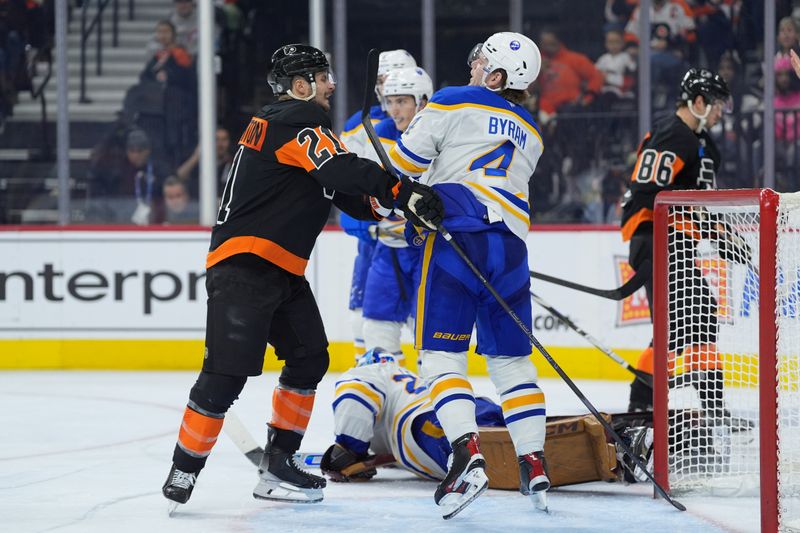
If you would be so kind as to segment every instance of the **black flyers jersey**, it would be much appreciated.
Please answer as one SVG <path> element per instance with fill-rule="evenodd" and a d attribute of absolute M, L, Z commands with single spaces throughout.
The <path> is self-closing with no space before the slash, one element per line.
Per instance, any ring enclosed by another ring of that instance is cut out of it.
<path fill-rule="evenodd" d="M 206 264 L 207 268 L 235 254 L 253 253 L 294 274 L 303 274 L 315 242 L 326 222 L 333 203 L 357 218 L 369 217 L 371 212 L 365 194 L 377 198 L 391 206 L 391 188 L 396 181 L 377 164 L 348 152 L 331 130 L 330 118 L 316 103 L 287 99 L 264 107 L 253 118 L 241 137 L 222 196 L 216 223 L 212 231 L 210 250 Z"/>
<path fill-rule="evenodd" d="M 637 232 L 652 233 L 653 211 L 655 198 L 658 192 L 665 190 L 708 189 L 715 188 L 715 176 L 721 161 L 719 152 L 706 130 L 697 135 L 678 115 L 673 115 L 659 124 L 653 134 L 647 133 L 639 148 L 638 157 L 623 203 L 622 228 L 623 240 L 627 241 Z"/>

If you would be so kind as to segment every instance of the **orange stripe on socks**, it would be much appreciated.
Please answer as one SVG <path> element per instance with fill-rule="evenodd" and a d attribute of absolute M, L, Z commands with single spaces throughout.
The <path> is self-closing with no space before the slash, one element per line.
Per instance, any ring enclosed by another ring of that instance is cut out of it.
<path fill-rule="evenodd" d="M 296 432 L 303 435 L 308 425 L 314 404 L 315 392 L 306 394 L 286 389 L 279 386 L 274 389 L 272 405 L 273 411 L 272 418 L 270 425 L 274 427 Z"/>
<path fill-rule="evenodd" d="M 223 422 L 223 418 L 215 418 L 203 415 L 187 407 L 184 414 L 179 433 L 178 442 L 182 448 L 193 455 L 200 457 L 205 457 L 209 455 L 213 447 L 222 428 Z"/>

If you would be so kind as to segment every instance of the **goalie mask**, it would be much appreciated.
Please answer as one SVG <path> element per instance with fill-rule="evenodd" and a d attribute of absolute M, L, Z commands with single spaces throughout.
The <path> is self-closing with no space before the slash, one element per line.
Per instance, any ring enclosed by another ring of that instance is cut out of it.
<path fill-rule="evenodd" d="M 394 355 L 380 347 L 376 347 L 367 351 L 367 352 L 360 356 L 356 363 L 356 367 L 361 367 L 373 364 L 388 363 L 395 363 L 396 359 Z"/>
<path fill-rule="evenodd" d="M 409 95 L 414 97 L 418 110 L 423 98 L 429 100 L 433 92 L 433 86 L 432 81 L 428 74 L 422 69 L 418 67 L 412 67 L 392 70 L 386 77 L 383 87 L 383 93 L 384 97 L 398 95 Z"/>
<path fill-rule="evenodd" d="M 312 46 L 301 44 L 289 44 L 281 47 L 274 52 L 271 59 L 271 67 L 268 77 L 268 82 L 275 96 L 287 94 L 293 98 L 309 101 L 315 97 L 316 90 L 315 73 L 326 71 L 333 82 L 333 75 L 330 69 L 330 65 L 324 53 L 320 50 Z M 305 98 L 300 98 L 291 92 L 292 79 L 296 76 L 300 76 L 307 80 L 312 88 L 311 96 Z"/>
<path fill-rule="evenodd" d="M 468 57 L 468 67 L 477 59 L 486 58 L 486 63 L 483 67 L 483 83 L 485 87 L 485 78 L 495 70 L 502 69 L 506 72 L 506 83 L 497 91 L 508 88 L 518 90 L 525 90 L 537 79 L 541 66 L 541 54 L 536 44 L 530 39 L 522 34 L 511 32 L 500 32 L 492 35 L 484 43 L 479 43 L 473 48 Z"/>

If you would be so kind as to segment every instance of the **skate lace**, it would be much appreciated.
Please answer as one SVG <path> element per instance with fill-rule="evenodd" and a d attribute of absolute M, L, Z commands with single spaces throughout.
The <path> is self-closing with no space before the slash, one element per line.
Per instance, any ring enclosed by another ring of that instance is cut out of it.
<path fill-rule="evenodd" d="M 171 482 L 171 485 L 185 489 L 187 489 L 193 486 L 196 480 L 196 474 L 184 472 L 176 469 L 173 474 Z"/>

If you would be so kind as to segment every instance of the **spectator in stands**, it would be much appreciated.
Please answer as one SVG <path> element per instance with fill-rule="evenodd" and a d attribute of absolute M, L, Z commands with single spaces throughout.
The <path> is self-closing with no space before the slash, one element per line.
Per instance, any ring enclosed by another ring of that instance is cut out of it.
<path fill-rule="evenodd" d="M 217 128 L 215 136 L 217 169 L 217 193 L 220 197 L 224 187 L 229 173 L 233 156 L 231 149 L 231 143 L 230 134 L 226 128 L 220 125 Z M 199 153 L 200 147 L 198 145 L 191 156 L 179 166 L 176 172 L 177 178 L 187 185 L 189 191 L 193 198 L 198 198 L 198 176 Z"/>
<path fill-rule="evenodd" d="M 543 62 L 542 72 L 538 78 L 540 118 L 545 122 L 558 111 L 566 107 L 581 108 L 590 105 L 603 86 L 604 82 L 603 74 L 597 69 L 589 58 L 564 46 L 556 31 L 552 29 L 544 29 L 540 35 L 539 46 L 542 54 Z"/>
<path fill-rule="evenodd" d="M 672 112 L 671 105 L 677 96 L 677 90 L 674 80 L 679 79 L 687 69 L 686 59 L 692 60 L 690 53 L 695 51 L 689 45 L 696 41 L 695 23 L 689 7 L 684 0 L 653 0 L 650 12 L 651 30 L 650 34 L 651 58 L 651 68 L 653 84 L 653 106 L 655 110 Z M 639 7 L 636 7 L 626 27 L 626 33 L 632 36 L 639 33 Z"/>
<path fill-rule="evenodd" d="M 718 65 L 723 54 L 728 50 L 732 50 L 736 45 L 732 19 L 734 7 L 726 0 L 695 0 L 695 5 L 691 8 L 697 29 L 697 41 L 704 53 L 707 65 L 711 67 Z"/>
<path fill-rule="evenodd" d="M 131 223 L 142 225 L 164 222 L 162 187 L 163 176 L 169 175 L 163 164 L 153 158 L 150 140 L 144 131 L 134 128 L 126 136 L 124 159 L 116 162 L 107 161 L 103 168 L 104 172 L 94 171 L 89 186 L 89 200 L 87 220 L 110 223 Z"/>
<path fill-rule="evenodd" d="M 177 44 L 175 28 L 170 21 L 161 21 L 156 25 L 155 36 L 160 48 L 151 57 L 140 76 L 141 82 L 156 82 L 163 91 L 164 148 L 171 164 L 176 165 L 190 154 L 197 142 L 197 105 L 196 101 L 197 83 L 193 60 L 185 49 Z"/>
<path fill-rule="evenodd" d="M 165 213 L 164 225 L 199 224 L 199 210 L 197 201 L 191 199 L 185 183 L 175 176 L 169 176 L 164 182 L 162 191 L 164 200 Z"/>
<path fill-rule="evenodd" d="M 630 18 L 631 14 L 638 5 L 638 0 L 606 0 L 605 11 L 604 10 L 605 16 L 607 22 L 612 23 L 626 24 Z"/>
<path fill-rule="evenodd" d="M 170 21 L 175 29 L 175 39 L 178 45 L 182 46 L 192 57 L 196 57 L 197 51 L 198 23 L 194 0 L 174 0 L 174 11 L 170 17 Z"/>
<path fill-rule="evenodd" d="M 799 153 L 797 144 L 800 139 L 800 95 L 800 91 L 795 88 L 795 77 L 790 56 L 776 57 L 774 61 L 775 79 L 775 94 L 774 98 L 775 120 L 775 171 L 776 189 L 782 191 L 797 191 L 800 186 L 798 182 L 797 170 Z"/>
<path fill-rule="evenodd" d="M 595 66 L 604 74 L 604 84 L 601 90 L 601 99 L 605 105 L 612 105 L 621 99 L 632 101 L 635 97 L 633 90 L 635 86 L 637 65 L 636 58 L 626 51 L 623 31 L 617 26 L 610 26 L 607 30 L 605 36 L 605 46 L 607 52 L 598 59 Z"/>
<path fill-rule="evenodd" d="M 776 57 L 788 57 L 791 50 L 795 50 L 796 52 L 800 52 L 800 44 L 798 40 L 800 36 L 800 29 L 797 22 L 794 18 L 788 16 L 782 18 L 779 22 L 778 29 Z"/>
<path fill-rule="evenodd" d="M 793 141 L 799 137 L 800 124 L 797 120 L 797 115 L 800 111 L 800 91 L 793 88 L 792 64 L 789 56 L 776 57 L 774 61 L 775 79 L 775 88 L 774 107 L 776 111 L 775 126 L 775 134 L 777 140 Z"/>

